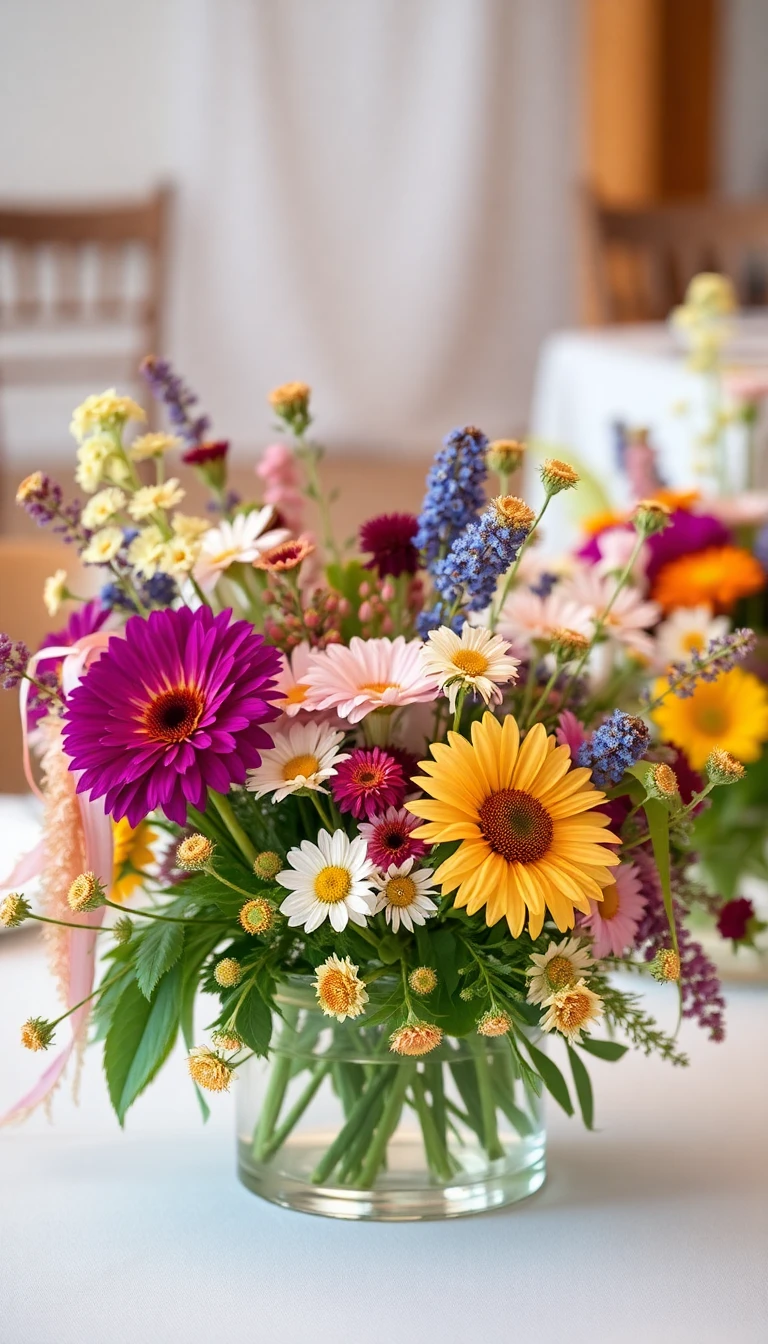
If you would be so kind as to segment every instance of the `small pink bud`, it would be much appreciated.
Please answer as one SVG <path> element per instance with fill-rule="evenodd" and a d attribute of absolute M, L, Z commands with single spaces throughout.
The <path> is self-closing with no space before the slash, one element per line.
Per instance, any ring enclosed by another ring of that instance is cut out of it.
<path fill-rule="evenodd" d="M 364 601 L 359 608 L 359 617 L 362 623 L 370 621 L 373 615 L 373 609 L 370 601 Z"/>
<path fill-rule="evenodd" d="M 304 623 L 307 629 L 312 630 L 317 629 L 321 620 L 316 610 L 309 608 L 304 614 Z"/>
<path fill-rule="evenodd" d="M 366 580 L 360 583 L 358 591 L 360 597 L 364 599 L 370 595 L 371 589 L 370 585 Z"/>
<path fill-rule="evenodd" d="M 392 634 L 394 628 L 394 624 L 391 616 L 387 614 L 382 622 L 382 632 L 384 635 L 388 635 Z"/>
<path fill-rule="evenodd" d="M 386 581 L 381 590 L 381 597 L 384 602 L 388 603 L 394 600 L 396 593 L 394 586 L 388 581 Z"/>
<path fill-rule="evenodd" d="M 332 614 L 336 612 L 339 604 L 339 600 L 335 594 L 329 593 L 325 602 L 325 609 L 327 613 Z"/>
<path fill-rule="evenodd" d="M 349 615 L 351 609 L 349 601 L 345 597 L 341 597 L 338 602 L 338 615 L 343 618 Z"/>

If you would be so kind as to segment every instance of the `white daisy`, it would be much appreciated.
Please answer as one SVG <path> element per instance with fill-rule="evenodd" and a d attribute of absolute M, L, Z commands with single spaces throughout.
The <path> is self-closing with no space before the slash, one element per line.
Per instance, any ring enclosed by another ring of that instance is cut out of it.
<path fill-rule="evenodd" d="M 527 997 L 530 1003 L 542 1004 L 554 993 L 574 984 L 590 970 L 593 960 L 579 938 L 568 937 L 559 943 L 551 942 L 545 954 L 531 954 L 532 967 L 525 973 L 531 977 Z"/>
<path fill-rule="evenodd" d="M 500 684 L 516 680 L 519 660 L 510 656 L 508 642 L 486 629 L 465 623 L 460 636 L 445 626 L 431 632 L 421 654 L 422 666 L 429 676 L 433 676 L 447 695 L 451 710 L 455 710 L 456 701 L 460 689 L 470 689 L 480 695 L 485 704 L 499 704 L 503 697 Z"/>
<path fill-rule="evenodd" d="M 338 749 L 344 737 L 344 732 L 334 731 L 325 724 L 310 722 L 306 724 L 293 724 L 285 731 L 275 735 L 273 748 L 262 752 L 261 765 L 249 770 L 246 788 L 261 797 L 272 793 L 276 802 L 301 789 L 309 789 L 325 793 L 323 782 L 336 774 L 335 764 L 348 758 L 348 753 L 340 753 Z"/>
<path fill-rule="evenodd" d="M 165 540 L 159 526 L 151 524 L 140 530 L 138 535 L 130 543 L 128 551 L 128 561 L 140 577 L 150 579 L 158 571 L 163 554 Z"/>
<path fill-rule="evenodd" d="M 401 865 L 390 865 L 385 874 L 377 873 L 373 880 L 378 894 L 374 914 L 384 910 L 387 922 L 391 924 L 393 931 L 397 932 L 401 924 L 411 932 L 414 924 L 423 925 L 428 918 L 437 912 L 437 905 L 429 897 L 435 893 L 432 883 L 433 869 L 419 869 L 413 871 L 414 860 L 412 856 Z"/>
<path fill-rule="evenodd" d="M 287 853 L 289 867 L 277 875 L 276 881 L 291 892 L 280 905 L 280 912 L 287 916 L 289 927 L 303 926 L 308 933 L 320 926 L 327 917 L 335 931 L 341 932 L 349 921 L 364 927 L 368 916 L 372 915 L 375 898 L 372 891 L 373 864 L 367 857 L 365 840 L 360 835 L 351 840 L 341 828 L 331 836 L 325 829 L 319 832 L 316 845 L 306 839 Z"/>
<path fill-rule="evenodd" d="M 59 568 L 54 574 L 45 580 L 43 594 L 44 603 L 50 616 L 55 617 L 66 598 L 67 590 L 67 571 Z"/>
<path fill-rule="evenodd" d="M 264 552 L 286 540 L 290 534 L 286 528 L 267 529 L 274 515 L 273 505 L 266 505 L 262 508 L 245 514 L 236 514 L 231 522 L 224 520 L 216 527 L 209 530 L 203 537 L 201 552 L 195 576 L 199 584 L 205 588 L 212 587 L 219 575 L 234 563 L 251 564 Z"/>
<path fill-rule="evenodd" d="M 112 560 L 118 552 L 123 544 L 123 533 L 121 528 L 114 526 L 103 528 L 93 534 L 88 544 L 81 554 L 82 561 L 86 564 L 105 564 Z"/>
<path fill-rule="evenodd" d="M 138 489 L 128 504 L 128 512 L 135 521 L 143 521 L 151 516 L 154 512 L 169 510 L 175 507 L 185 497 L 185 491 L 177 478 L 170 478 L 168 481 Z"/>
<path fill-rule="evenodd" d="M 125 493 L 119 488 L 114 486 L 105 488 L 97 493 L 87 502 L 82 511 L 81 520 L 83 527 L 89 530 L 94 530 L 107 524 L 124 507 L 126 498 Z"/>
<path fill-rule="evenodd" d="M 657 662 L 662 672 L 670 663 L 681 661 L 687 663 L 693 653 L 703 651 L 710 641 L 727 633 L 729 628 L 729 619 L 723 616 L 715 617 L 707 604 L 701 606 L 675 609 L 666 620 L 659 625 L 656 631 Z"/>

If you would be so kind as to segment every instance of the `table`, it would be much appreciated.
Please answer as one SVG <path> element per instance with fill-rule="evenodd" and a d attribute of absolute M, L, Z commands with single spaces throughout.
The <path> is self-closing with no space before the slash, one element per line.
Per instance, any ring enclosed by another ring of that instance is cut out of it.
<path fill-rule="evenodd" d="M 543 344 L 538 363 L 530 420 L 530 436 L 553 452 L 588 468 L 618 507 L 629 503 L 628 487 L 617 466 L 615 423 L 649 428 L 664 478 L 670 487 L 688 489 L 696 483 L 692 462 L 693 437 L 706 421 L 707 391 L 703 377 L 686 369 L 684 352 L 677 337 L 666 324 L 645 325 L 557 332 Z M 738 318 L 727 354 L 728 368 L 768 374 L 768 315 L 761 313 Z M 728 432 L 733 484 L 741 484 L 745 441 L 741 426 Z M 575 538 L 575 526 L 566 527 L 569 510 L 558 501 L 557 550 Z M 531 470 L 525 497 L 538 504 L 542 497 L 535 473 Z M 568 500 L 577 507 L 579 491 Z"/>
<path fill-rule="evenodd" d="M 693 1066 L 685 1071 L 632 1054 L 616 1065 L 593 1061 L 599 1132 L 591 1135 L 550 1105 L 550 1177 L 542 1192 L 510 1210 L 449 1223 L 389 1225 L 338 1223 L 290 1213 L 263 1203 L 239 1186 L 234 1176 L 233 1097 L 214 1097 L 212 1121 L 203 1129 L 178 1051 L 120 1130 L 109 1109 L 97 1049 L 86 1055 L 79 1110 L 64 1089 L 54 1099 L 54 1126 L 37 1114 L 23 1128 L 0 1132 L 0 1340 L 5 1344 L 189 1344 L 216 1339 L 323 1344 L 341 1339 L 380 1344 L 402 1339 L 495 1342 L 563 1336 L 572 1344 L 722 1343 L 758 1344 L 768 1325 L 768 1163 L 766 1159 L 768 1092 L 764 1066 L 768 997 L 761 989 L 740 986 L 729 991 L 729 1040 L 710 1046 L 690 1024 L 682 1032 Z M 0 1106 L 9 1103 L 36 1074 L 40 1062 L 17 1046 L 18 1023 L 31 1013 L 51 1013 L 55 1003 L 38 934 L 23 928 L 0 941 Z M 652 986 L 652 1005 L 668 1026 L 674 1015 L 669 989 Z M 5 805 L 0 803 L 0 836 L 8 847 Z"/>

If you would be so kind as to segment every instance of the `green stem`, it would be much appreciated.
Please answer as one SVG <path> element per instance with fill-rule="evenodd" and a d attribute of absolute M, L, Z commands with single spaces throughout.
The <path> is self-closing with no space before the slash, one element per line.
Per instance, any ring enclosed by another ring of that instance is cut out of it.
<path fill-rule="evenodd" d="M 522 558 L 536 531 L 553 496 L 548 494 L 528 534 L 522 544 L 516 558 L 505 579 L 499 599 L 492 609 L 491 618 L 489 623 L 491 632 L 495 632 L 501 612 L 507 597 L 517 575 Z"/>
<path fill-rule="evenodd" d="M 249 900 L 253 899 L 255 893 L 250 892 L 231 882 L 220 873 L 211 864 L 205 866 L 204 871 L 209 875 L 213 877 L 219 882 L 239 894 L 246 897 Z"/>
<path fill-rule="evenodd" d="M 455 1168 L 437 1126 L 434 1114 L 427 1101 L 424 1077 L 417 1073 L 413 1078 L 412 1093 L 421 1128 L 428 1165 L 439 1180 L 448 1181 L 455 1173 Z"/>
<path fill-rule="evenodd" d="M 377 1067 L 371 1080 L 351 1111 L 345 1124 L 316 1167 L 310 1178 L 313 1184 L 323 1184 L 343 1157 L 347 1154 L 349 1146 L 355 1139 L 362 1127 L 368 1112 L 375 1104 L 378 1097 L 384 1090 L 388 1081 L 388 1069 L 395 1066 L 381 1064 Z"/>
<path fill-rule="evenodd" d="M 463 685 L 458 692 L 453 720 L 453 731 L 458 733 L 465 698 L 467 693 L 467 688 Z"/>
<path fill-rule="evenodd" d="M 320 801 L 317 791 L 311 790 L 309 795 L 323 823 L 329 834 L 333 835 L 335 829 L 333 821 L 325 811 L 323 806 Z"/>
<path fill-rule="evenodd" d="M 497 1126 L 495 1102 L 491 1077 L 485 1046 L 482 1042 L 469 1036 L 468 1043 L 475 1057 L 475 1064 L 483 1127 L 483 1141 L 489 1160 L 493 1161 L 505 1157 L 504 1149 L 499 1139 Z"/>
<path fill-rule="evenodd" d="M 525 722 L 529 725 L 537 720 L 538 715 L 546 702 L 562 669 L 560 665 L 557 661 L 554 670 L 547 682 L 537 701 L 526 718 Z"/>
<path fill-rule="evenodd" d="M 267 1147 L 274 1137 L 275 1129 L 290 1078 L 292 1065 L 292 1060 L 289 1054 L 278 1054 L 273 1065 L 253 1140 L 253 1155 L 255 1161 L 262 1161 Z M 293 1032 L 298 1018 L 298 1008 L 286 1006 L 284 1017 L 284 1027 L 281 1036 L 287 1032 Z"/>
<path fill-rule="evenodd" d="M 223 917 L 219 920 L 200 920 L 192 916 L 175 917 L 161 914 L 153 911 L 136 909 L 131 908 L 130 916 L 138 916 L 161 921 L 191 925 L 205 925 L 221 927 L 228 921 Z M 125 915 L 126 911 L 125 907 L 107 899 L 102 903 L 108 907 L 114 909 Z"/>
<path fill-rule="evenodd" d="M 64 927 L 85 930 L 94 933 L 110 933 L 113 931 L 111 927 L 95 926 L 59 920 L 30 913 L 25 918 L 39 922 Z"/>
<path fill-rule="evenodd" d="M 235 816 L 228 798 L 209 788 L 208 796 L 238 848 L 251 867 L 257 858 L 257 851 Z"/>
<path fill-rule="evenodd" d="M 310 1079 L 305 1088 L 287 1114 L 282 1124 L 275 1130 L 273 1135 L 260 1150 L 259 1158 L 262 1162 L 267 1160 L 281 1148 L 310 1104 L 328 1073 L 331 1065 L 325 1061 L 317 1061 L 311 1074 Z"/>
<path fill-rule="evenodd" d="M 359 1176 L 355 1183 L 358 1188 L 367 1189 L 372 1188 L 386 1154 L 387 1147 L 397 1126 L 405 1099 L 405 1094 L 416 1073 L 416 1061 L 407 1060 L 395 1066 L 395 1076 L 391 1083 L 380 1121 L 373 1138 Z"/>

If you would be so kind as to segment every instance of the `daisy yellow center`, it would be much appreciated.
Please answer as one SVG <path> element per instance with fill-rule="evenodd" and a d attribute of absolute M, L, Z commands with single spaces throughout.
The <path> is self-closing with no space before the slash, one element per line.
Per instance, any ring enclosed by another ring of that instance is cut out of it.
<path fill-rule="evenodd" d="M 550 815 L 539 801 L 524 790 L 504 789 L 488 796 L 480 806 L 479 815 L 481 830 L 490 847 L 510 863 L 519 862 L 525 864 L 535 862 L 547 853 L 553 839 L 553 824 Z"/>
<path fill-rule="evenodd" d="M 314 892 L 316 899 L 325 904 L 336 904 L 345 899 L 349 894 L 351 887 L 351 879 L 349 871 L 343 867 L 335 865 L 329 865 L 320 870 L 317 874 L 314 881 Z"/>
<path fill-rule="evenodd" d="M 331 968 L 327 971 L 318 987 L 318 997 L 322 1005 L 333 1013 L 345 1013 L 355 1004 L 357 997 L 357 988 L 355 981 L 338 969 Z"/>
<path fill-rule="evenodd" d="M 620 900 L 617 883 L 613 882 L 603 889 L 603 899 L 599 907 L 600 918 L 611 921 L 616 915 L 619 909 Z"/>
<path fill-rule="evenodd" d="M 685 634 L 682 640 L 682 647 L 687 652 L 700 651 L 704 646 L 704 639 L 700 631 L 691 630 Z"/>
<path fill-rule="evenodd" d="M 204 698 L 198 689 L 191 687 L 175 687 L 156 696 L 146 710 L 144 716 L 144 725 L 150 737 L 157 741 L 173 744 L 181 742 L 189 738 L 198 725 L 205 706 Z"/>
<path fill-rule="evenodd" d="M 289 705 L 299 705 L 305 702 L 309 687 L 305 684 L 298 683 L 288 689 L 284 697 L 284 702 Z"/>
<path fill-rule="evenodd" d="M 224 548 L 214 554 L 211 558 L 213 565 L 223 565 L 235 559 L 240 553 L 241 548 L 238 546 L 233 546 L 228 548 Z"/>
<path fill-rule="evenodd" d="M 563 1031 L 575 1030 L 591 1019 L 593 1009 L 591 996 L 580 991 L 572 991 L 567 997 L 563 1003 L 558 1006 L 557 1015 L 558 1026 Z"/>
<path fill-rule="evenodd" d="M 488 659 L 478 651 L 470 649 L 458 649 L 452 657 L 452 664 L 468 677 L 477 677 L 485 673 L 489 667 Z"/>
<path fill-rule="evenodd" d="M 289 759 L 283 766 L 282 772 L 284 781 L 291 781 L 300 776 L 307 778 L 320 770 L 320 764 L 318 758 L 312 754 L 307 753 L 297 755 Z"/>
<path fill-rule="evenodd" d="M 402 876 L 391 879 L 386 885 L 386 896 L 389 904 L 398 908 L 407 908 L 413 903 L 417 895 L 416 883 L 409 876 Z"/>
<path fill-rule="evenodd" d="M 575 969 L 571 960 L 565 956 L 557 955 L 548 962 L 546 968 L 546 974 L 548 982 L 554 990 L 559 990 L 567 987 L 575 981 Z"/>
<path fill-rule="evenodd" d="M 371 682 L 360 685 L 360 690 L 375 695 L 383 695 L 389 690 L 400 690 L 400 684 L 392 682 Z"/>

